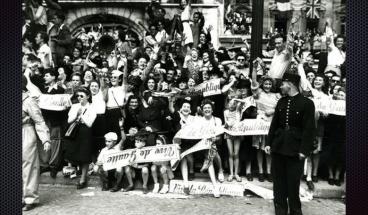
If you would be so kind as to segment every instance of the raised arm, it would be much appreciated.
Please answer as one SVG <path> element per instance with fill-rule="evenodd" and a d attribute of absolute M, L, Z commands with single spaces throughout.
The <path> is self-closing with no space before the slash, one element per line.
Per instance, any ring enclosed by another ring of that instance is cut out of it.
<path fill-rule="evenodd" d="M 231 87 L 235 84 L 236 80 L 236 78 L 232 78 L 228 84 L 223 87 L 221 91 L 223 92 L 221 93 L 225 93 L 228 92 Z"/>
<path fill-rule="evenodd" d="M 153 69 L 155 64 L 156 64 L 158 57 L 159 46 L 157 45 L 156 45 L 153 50 L 153 52 L 151 56 L 150 60 L 146 68 L 143 73 L 142 81 L 144 82 L 146 79 L 149 72 Z"/>
<path fill-rule="evenodd" d="M 175 112 L 174 103 L 175 100 L 174 97 L 169 97 L 169 106 L 168 106 L 170 113 L 174 114 L 173 113 Z"/>
<path fill-rule="evenodd" d="M 304 91 L 308 91 L 309 90 L 313 93 L 314 90 L 310 82 L 307 80 L 305 72 L 303 65 L 304 60 L 301 60 L 299 56 L 295 56 L 296 59 L 299 63 L 297 69 L 299 76 L 301 77 L 300 86 Z"/>

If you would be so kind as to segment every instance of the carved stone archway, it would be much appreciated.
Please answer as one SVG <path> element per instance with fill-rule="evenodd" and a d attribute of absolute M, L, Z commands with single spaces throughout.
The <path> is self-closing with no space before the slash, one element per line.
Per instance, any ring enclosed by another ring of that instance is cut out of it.
<path fill-rule="evenodd" d="M 136 8 L 123 8 L 125 7 L 117 8 L 110 8 L 106 7 L 94 8 L 82 8 L 69 10 L 66 16 L 65 22 L 69 27 L 72 33 L 72 34 L 79 29 L 86 26 L 99 23 L 104 24 L 112 24 L 121 25 L 125 27 L 129 28 L 134 32 L 142 39 L 144 36 L 145 30 L 142 26 L 138 24 L 138 21 L 142 21 L 144 24 L 144 11 Z"/>

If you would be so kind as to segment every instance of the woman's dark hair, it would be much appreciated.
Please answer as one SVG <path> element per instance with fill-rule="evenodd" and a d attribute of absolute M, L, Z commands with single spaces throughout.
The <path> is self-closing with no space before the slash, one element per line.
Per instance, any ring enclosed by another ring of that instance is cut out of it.
<path fill-rule="evenodd" d="M 92 103 L 92 98 L 91 93 L 89 89 L 85 87 L 81 87 L 77 89 L 76 92 L 77 93 L 85 93 L 88 97 L 89 95 L 88 102 L 91 103 Z"/>
<path fill-rule="evenodd" d="M 328 94 L 329 82 L 326 76 L 320 73 L 316 74 L 316 75 L 312 82 L 312 87 L 314 87 L 314 84 L 317 77 L 321 77 L 322 78 L 324 82 L 324 86 L 322 86 L 322 92 L 326 94 Z"/>
<path fill-rule="evenodd" d="M 202 110 L 204 106 L 208 104 L 210 104 L 213 111 L 214 111 L 214 102 L 211 100 L 206 98 L 206 99 L 203 100 L 201 104 L 201 106 Z"/>
<path fill-rule="evenodd" d="M 89 89 L 92 83 L 97 83 L 97 84 L 100 89 L 100 85 L 99 81 L 98 81 L 94 79 L 94 80 L 91 81 L 89 87 Z"/>
<path fill-rule="evenodd" d="M 138 102 L 138 110 L 141 106 L 141 100 L 138 96 L 134 95 L 132 95 L 128 97 L 127 101 L 126 105 L 127 103 L 126 107 L 128 110 L 129 107 L 129 103 L 130 105 L 131 100 L 136 99 Z"/>
<path fill-rule="evenodd" d="M 182 99 L 180 106 L 181 107 L 186 103 L 190 105 L 192 108 L 192 104 L 190 100 L 186 99 Z"/>
<path fill-rule="evenodd" d="M 155 90 L 157 90 L 157 83 L 155 79 L 153 78 L 148 78 L 145 83 L 144 86 L 147 91 L 148 89 L 148 82 L 151 80 L 153 80 L 155 84 L 154 89 Z"/>
<path fill-rule="evenodd" d="M 75 49 L 79 51 L 80 55 L 79 53 L 79 58 L 81 58 L 83 53 L 82 49 L 77 47 L 74 47 L 73 49 L 73 53 Z M 73 56 L 72 54 L 72 58 L 74 58 L 74 54 Z M 75 60 L 76 59 L 74 59 L 74 60 Z"/>
<path fill-rule="evenodd" d="M 260 88 L 264 90 L 264 84 L 266 81 L 270 81 L 272 86 L 271 85 L 271 89 L 274 88 L 275 84 L 274 79 L 270 78 L 272 77 L 267 76 L 263 76 L 261 79 L 260 86 Z"/>
<path fill-rule="evenodd" d="M 85 73 L 89 71 L 90 73 L 91 71 L 92 76 L 92 80 L 96 80 L 96 74 L 91 70 L 86 70 L 85 72 L 84 70 L 83 77 L 82 81 L 84 81 L 84 77 Z M 119 79 L 121 78 L 120 76 Z"/>

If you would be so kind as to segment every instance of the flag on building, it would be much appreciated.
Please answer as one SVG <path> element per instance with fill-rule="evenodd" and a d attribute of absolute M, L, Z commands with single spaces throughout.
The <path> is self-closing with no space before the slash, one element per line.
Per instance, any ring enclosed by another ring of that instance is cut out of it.
<path fill-rule="evenodd" d="M 322 1 L 323 0 L 306 0 L 307 2 L 304 8 L 305 8 L 306 13 L 306 17 L 312 19 L 319 19 L 321 16 L 321 12 L 325 10 L 326 10 L 325 5 Z"/>

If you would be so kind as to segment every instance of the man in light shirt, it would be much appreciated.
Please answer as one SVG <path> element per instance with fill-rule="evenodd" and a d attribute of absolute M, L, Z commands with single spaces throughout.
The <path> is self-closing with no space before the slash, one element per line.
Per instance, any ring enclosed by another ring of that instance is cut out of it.
<path fill-rule="evenodd" d="M 272 60 L 268 74 L 271 78 L 277 79 L 281 79 L 285 72 L 288 68 L 291 62 L 293 53 L 293 39 L 291 35 L 289 34 L 287 39 L 286 44 L 282 35 L 276 35 L 275 38 L 275 49 L 270 51 L 269 52 L 265 51 L 262 52 L 263 56 L 268 57 L 272 57 Z"/>
<path fill-rule="evenodd" d="M 343 50 L 343 45 L 344 47 L 345 40 L 343 36 L 337 36 L 334 40 L 332 34 L 329 38 L 330 42 L 328 48 L 327 66 L 325 70 L 325 72 L 330 71 L 335 71 L 337 75 L 341 76 L 341 65 L 345 62 L 346 54 Z"/>
<path fill-rule="evenodd" d="M 47 34 L 44 32 L 38 32 L 35 38 L 36 43 L 39 45 L 39 49 L 37 51 L 37 56 L 41 61 L 41 67 L 44 67 L 42 68 L 47 69 L 53 66 L 52 55 L 50 47 L 48 45 L 49 38 Z"/>
<path fill-rule="evenodd" d="M 268 52 L 266 51 L 262 51 L 262 55 L 265 57 L 269 57 L 270 59 L 272 56 L 272 61 L 267 75 L 276 80 L 276 86 L 275 90 L 279 88 L 281 84 L 281 80 L 285 72 L 288 70 L 292 60 L 293 56 L 293 47 L 294 41 L 292 32 L 294 27 L 294 24 L 298 21 L 298 17 L 294 17 L 291 21 L 291 25 L 290 25 L 287 37 L 287 40 L 285 44 L 285 40 L 283 36 L 279 34 L 275 36 L 275 49 Z"/>

